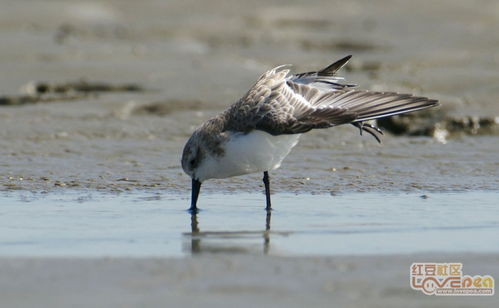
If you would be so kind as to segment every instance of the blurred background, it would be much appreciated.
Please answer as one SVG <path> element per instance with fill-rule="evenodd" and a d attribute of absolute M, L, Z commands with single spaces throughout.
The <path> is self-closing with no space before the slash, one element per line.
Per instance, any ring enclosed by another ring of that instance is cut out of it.
<path fill-rule="evenodd" d="M 416 128 L 406 127 L 392 132 L 410 135 L 425 135 L 427 139 L 387 138 L 385 150 L 350 128 L 316 132 L 302 141 L 303 147 L 290 157 L 290 171 L 283 171 L 283 176 L 327 190 L 340 179 L 346 179 L 357 188 L 370 189 L 381 182 L 385 189 L 449 188 L 449 181 L 458 188 L 485 188 L 498 183 L 491 179 L 499 167 L 494 156 L 499 110 L 499 2 L 490 0 L 470 1 L 443 0 L 439 1 L 220 1 L 153 1 L 63 1 L 49 0 L 27 1 L 1 0 L 0 17 L 0 154 L 3 158 L 1 186 L 8 189 L 49 189 L 55 187 L 87 187 L 118 190 L 155 187 L 183 191 L 188 183 L 179 166 L 179 158 L 184 142 L 195 127 L 239 98 L 265 70 L 281 64 L 292 64 L 296 72 L 319 69 L 348 54 L 354 55 L 352 61 L 341 73 L 351 82 L 370 90 L 407 92 L 439 99 L 443 106 L 418 119 Z M 421 176 L 400 184 L 392 179 L 410 173 L 405 166 L 418 163 L 424 153 L 436 163 L 420 170 Z M 229 189 L 254 189 L 246 180 L 235 179 Z M 315 172 L 307 181 L 299 172 L 304 166 Z M 365 152 L 375 152 L 373 159 L 360 164 Z M 480 165 L 469 165 L 467 160 L 480 154 Z M 282 182 L 276 189 L 301 190 Z M 379 174 L 370 180 L 363 176 L 367 170 Z M 455 179 L 456 174 L 474 177 L 462 182 Z M 404 123 L 384 123 L 388 131 L 393 127 Z M 450 152 L 460 156 L 443 162 Z M 317 159 L 304 160 L 313 150 Z M 436 169 L 441 179 L 429 179 Z M 335 184 L 337 189 L 348 189 L 347 184 Z M 394 170 L 391 175 L 384 172 L 388 166 Z M 326 158 L 331 160 L 327 167 L 321 164 Z M 314 176 L 329 181 L 313 181 Z M 421 143 L 427 144 L 418 155 Z"/>

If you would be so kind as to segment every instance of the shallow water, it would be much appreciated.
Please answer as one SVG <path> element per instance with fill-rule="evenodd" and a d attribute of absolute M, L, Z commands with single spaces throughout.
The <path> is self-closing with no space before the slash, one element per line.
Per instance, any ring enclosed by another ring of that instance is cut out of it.
<path fill-rule="evenodd" d="M 397 194 L 367 193 L 352 193 L 341 195 L 309 195 L 277 194 L 273 196 L 274 210 L 269 217 L 264 210 L 264 196 L 260 194 L 205 194 L 200 197 L 201 212 L 193 217 L 185 210 L 190 200 L 177 196 L 150 192 L 123 194 L 67 192 L 63 194 L 4 193 L 0 198 L 0 256 L 162 256 L 166 257 L 208 253 L 264 254 L 286 256 L 309 255 L 379 254 L 430 252 L 499 252 L 499 212 L 497 208 L 499 193 L 474 191 L 465 193 Z"/>

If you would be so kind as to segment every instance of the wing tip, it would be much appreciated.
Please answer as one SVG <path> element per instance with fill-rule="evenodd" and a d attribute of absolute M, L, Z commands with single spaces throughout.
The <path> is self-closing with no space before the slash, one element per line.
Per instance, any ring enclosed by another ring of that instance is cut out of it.
<path fill-rule="evenodd" d="M 325 68 L 319 71 L 318 74 L 320 76 L 330 76 L 335 75 L 335 73 L 345 65 L 346 65 L 348 61 L 352 58 L 352 55 L 348 55 L 338 60 Z"/>

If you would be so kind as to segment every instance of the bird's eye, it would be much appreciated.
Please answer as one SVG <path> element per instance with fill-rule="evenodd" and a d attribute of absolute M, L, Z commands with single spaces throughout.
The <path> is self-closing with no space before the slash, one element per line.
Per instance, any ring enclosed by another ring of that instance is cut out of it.
<path fill-rule="evenodd" d="M 196 162 L 196 160 L 195 159 L 191 159 L 189 163 L 190 163 L 191 166 L 194 166 Z"/>

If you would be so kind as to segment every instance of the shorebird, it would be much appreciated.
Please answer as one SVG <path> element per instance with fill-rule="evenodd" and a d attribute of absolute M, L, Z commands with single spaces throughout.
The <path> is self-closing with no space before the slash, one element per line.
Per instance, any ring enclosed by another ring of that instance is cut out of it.
<path fill-rule="evenodd" d="M 270 183 L 268 172 L 279 168 L 283 160 L 297 143 L 301 135 L 313 129 L 323 129 L 345 124 L 352 124 L 360 130 L 360 135 L 364 131 L 372 135 L 379 143 L 382 132 L 379 128 L 364 122 L 371 120 L 424 109 L 438 105 L 438 101 L 429 98 L 391 92 L 377 92 L 354 89 L 355 85 L 344 82 L 344 78 L 337 76 L 336 72 L 348 62 L 350 55 L 337 61 L 320 71 L 295 74 L 291 74 L 288 65 L 279 66 L 264 73 L 243 97 L 217 116 L 207 121 L 194 131 L 184 147 L 181 163 L 183 169 L 192 179 L 191 213 L 197 212 L 197 202 L 202 182 L 212 178 L 224 178 L 259 172 L 263 172 L 263 181 L 265 188 L 267 211 L 271 210 Z"/>

